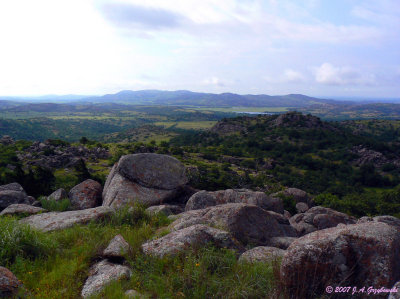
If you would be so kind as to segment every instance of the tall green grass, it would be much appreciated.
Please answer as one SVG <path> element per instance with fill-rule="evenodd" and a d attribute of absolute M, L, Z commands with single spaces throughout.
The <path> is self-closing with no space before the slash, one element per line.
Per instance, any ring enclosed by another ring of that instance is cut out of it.
<path fill-rule="evenodd" d="M 1 250 L 2 261 L 23 283 L 33 298 L 80 298 L 80 293 L 91 266 L 102 258 L 101 253 L 115 235 L 121 234 L 132 248 L 125 256 L 126 262 L 132 270 L 133 275 L 130 279 L 113 282 L 92 298 L 124 298 L 125 290 L 134 289 L 150 298 L 284 298 L 284 294 L 278 291 L 279 279 L 279 265 L 260 263 L 256 264 L 238 263 L 236 253 L 229 250 L 210 247 L 187 251 L 175 257 L 158 258 L 144 255 L 140 249 L 142 244 L 159 233 L 161 227 L 169 224 L 170 220 L 164 215 L 148 215 L 143 206 L 137 205 L 117 211 L 114 215 L 97 223 L 93 222 L 86 225 L 78 225 L 64 230 L 43 234 L 21 225 L 11 218 L 0 218 Z"/>
<path fill-rule="evenodd" d="M 53 200 L 49 200 L 45 197 L 40 197 L 39 200 L 43 208 L 49 211 L 56 211 L 60 212 L 69 210 L 71 206 L 71 203 L 69 199 L 64 199 L 59 201 Z"/>
<path fill-rule="evenodd" d="M 30 226 L 21 224 L 14 218 L 6 216 L 8 217 L 0 217 L 0 265 L 5 266 L 9 265 L 15 261 L 19 257 L 31 259 L 42 257 L 47 257 L 51 255 L 57 246 L 57 244 L 50 236 L 32 229 Z"/>

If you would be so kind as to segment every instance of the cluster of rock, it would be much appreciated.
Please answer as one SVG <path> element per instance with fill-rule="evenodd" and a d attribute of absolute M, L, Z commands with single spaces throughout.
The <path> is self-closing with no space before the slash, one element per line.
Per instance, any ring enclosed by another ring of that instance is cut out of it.
<path fill-rule="evenodd" d="M 355 218 L 331 209 L 315 205 L 308 193 L 292 187 L 271 195 L 245 189 L 212 191 L 200 191 L 183 196 L 187 179 L 184 166 L 177 160 L 171 157 L 149 153 L 124 156 L 111 170 L 103 191 L 99 183 L 89 180 L 76 186 L 68 193 L 64 190 L 59 190 L 48 197 L 57 200 L 68 197 L 74 210 L 65 212 L 47 212 L 42 210 L 20 221 L 43 231 L 49 231 L 67 228 L 77 223 L 84 223 L 105 217 L 118 208 L 138 202 L 148 206 L 148 213 L 165 213 L 174 221 L 168 226 L 169 234 L 145 242 L 141 247 L 144 254 L 160 257 L 179 254 L 190 248 L 202 247 L 212 243 L 215 247 L 232 249 L 236 252 L 240 262 L 270 262 L 281 260 L 280 276 L 291 298 L 311 298 L 325 294 L 326 286 L 350 285 L 360 287 L 367 285 L 390 288 L 400 279 L 400 219 L 389 216 Z M 130 246 L 118 235 L 103 252 L 101 261 L 92 266 L 87 280 L 82 290 L 82 297 L 88 296 L 112 280 L 130 276 L 131 271 L 124 263 L 123 257 Z M 298 213 L 292 216 L 284 209 L 282 197 L 288 196 L 295 202 Z M 12 207 L 15 211 L 21 207 Z"/>
<path fill-rule="evenodd" d="M 399 167 L 400 165 L 400 157 L 390 158 L 386 157 L 383 153 L 373 150 L 367 148 L 362 145 L 358 145 L 351 148 L 350 152 L 358 156 L 359 157 L 354 160 L 354 162 L 357 166 L 361 166 L 367 164 L 371 164 L 378 168 L 380 168 L 386 164 L 390 163 L 394 165 L 395 167 Z"/>
<path fill-rule="evenodd" d="M 105 159 L 109 157 L 109 153 L 107 149 L 100 147 L 90 149 L 84 146 L 71 146 L 67 144 L 54 144 L 51 140 L 47 140 L 44 142 L 36 142 L 22 152 L 17 153 L 18 160 L 25 161 L 30 165 L 40 166 L 48 168 L 65 168 L 72 167 L 82 159 L 86 161 L 96 161 L 99 159 Z"/>
<path fill-rule="evenodd" d="M 0 144 L 5 145 L 11 145 L 15 143 L 14 139 L 7 135 L 3 135 L 1 139 L 0 140 Z"/>

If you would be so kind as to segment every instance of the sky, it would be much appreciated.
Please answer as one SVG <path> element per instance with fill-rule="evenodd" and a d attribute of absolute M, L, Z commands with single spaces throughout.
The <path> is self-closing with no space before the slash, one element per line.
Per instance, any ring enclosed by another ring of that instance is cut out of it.
<path fill-rule="evenodd" d="M 298 93 L 321 97 L 349 97 L 400 98 L 400 0 L 181 0 L 123 0 L 117 1 L 97 0 L 0 0 L 0 96 L 17 96 L 57 94 L 74 94 L 97 95 L 127 90 L 158 89 L 165 90 L 189 90 L 202 92 L 276 95 Z"/>

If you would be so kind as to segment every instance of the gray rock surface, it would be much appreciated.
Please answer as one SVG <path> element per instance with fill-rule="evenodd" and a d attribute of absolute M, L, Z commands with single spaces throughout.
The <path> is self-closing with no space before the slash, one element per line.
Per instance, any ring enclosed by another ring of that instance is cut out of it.
<path fill-rule="evenodd" d="M 0 210 L 1 210 L 7 207 L 12 204 L 30 204 L 31 202 L 31 198 L 27 196 L 27 195 L 23 188 L 20 184 L 16 183 L 13 183 L 9 184 L 0 186 Z"/>
<path fill-rule="evenodd" d="M 42 212 L 46 212 L 46 210 L 42 208 L 29 205 L 25 204 L 14 204 L 10 205 L 1 212 L 0 215 L 14 215 L 23 214 L 32 215 L 37 214 Z"/>
<path fill-rule="evenodd" d="M 124 257 L 128 252 L 130 248 L 130 246 L 129 245 L 121 235 L 117 235 L 112 239 L 107 247 L 103 252 L 102 255 L 105 257 Z"/>
<path fill-rule="evenodd" d="M 257 262 L 272 262 L 279 261 L 284 255 L 286 251 L 278 248 L 265 246 L 259 246 L 246 251 L 239 258 L 239 262 L 244 262 L 244 261 L 252 263 Z"/>
<path fill-rule="evenodd" d="M 69 193 L 68 196 L 71 202 L 72 209 L 79 210 L 93 208 L 101 205 L 102 193 L 102 186 L 97 182 L 91 179 L 88 179 L 72 188 Z"/>
<path fill-rule="evenodd" d="M 62 201 L 60 200 L 68 199 L 68 193 L 62 188 L 59 189 L 55 191 L 47 197 L 47 200 Z"/>
<path fill-rule="evenodd" d="M 0 297 L 3 298 L 13 297 L 17 294 L 19 289 L 22 285 L 17 278 L 11 271 L 4 267 L 0 266 Z"/>
<path fill-rule="evenodd" d="M 90 296 L 101 291 L 106 285 L 115 280 L 126 278 L 127 280 L 131 275 L 131 271 L 128 267 L 116 264 L 112 264 L 106 260 L 104 260 L 92 266 L 89 272 L 89 276 L 84 285 L 81 294 L 82 297 L 85 298 Z"/>
<path fill-rule="evenodd" d="M 245 249 L 227 232 L 219 229 L 209 227 L 209 226 L 198 224 L 189 227 L 174 231 L 158 239 L 144 243 L 141 248 L 145 254 L 160 257 L 167 255 L 175 255 L 185 250 L 195 247 L 199 248 L 209 243 L 213 243 L 217 247 L 223 248 L 223 247 L 237 250 L 240 252 Z"/>
<path fill-rule="evenodd" d="M 400 232 L 394 227 L 382 222 L 369 222 L 350 225 L 343 225 L 314 232 L 306 235 L 293 242 L 282 260 L 281 269 L 281 280 L 287 287 L 291 295 L 303 298 L 313 298 L 326 294 L 325 289 L 328 285 L 335 286 L 355 286 L 359 288 L 367 286 L 391 288 L 400 277 Z M 381 298 L 387 297 L 387 293 L 373 296 Z"/>
<path fill-rule="evenodd" d="M 10 190 L 15 191 L 24 192 L 25 194 L 26 196 L 26 194 L 22 186 L 18 183 L 14 182 L 14 183 L 7 184 L 5 185 L 1 185 L 0 187 L 0 191 Z"/>
<path fill-rule="evenodd" d="M 20 220 L 20 222 L 31 225 L 34 228 L 46 232 L 48 231 L 59 230 L 71 227 L 76 224 L 85 224 L 93 220 L 97 220 L 101 219 L 106 216 L 111 214 L 115 211 L 109 207 L 97 207 L 83 210 L 60 212 L 52 212 L 34 215 Z"/>
<path fill-rule="evenodd" d="M 268 245 L 270 238 L 284 236 L 297 237 L 296 231 L 290 225 L 288 221 L 283 215 L 269 211 L 263 209 L 254 205 L 235 203 L 231 203 L 205 208 L 206 209 L 188 211 L 178 215 L 176 220 L 170 225 L 170 229 L 177 230 L 196 224 L 205 224 L 223 229 L 229 232 L 244 245 L 250 244 L 257 245 Z"/>
<path fill-rule="evenodd" d="M 162 205 L 152 206 L 146 209 L 147 212 L 151 214 L 154 214 L 163 213 L 168 216 L 171 215 L 182 213 L 184 210 L 184 208 L 180 206 L 176 205 L 172 205 L 164 204 L 166 205 Z"/>
<path fill-rule="evenodd" d="M 174 158 L 169 156 L 149 153 L 136 154 L 123 156 L 113 168 L 108 176 L 103 193 L 103 206 L 119 207 L 128 203 L 132 203 L 137 201 L 148 206 L 156 205 L 164 203 L 179 195 L 182 191 L 183 186 L 187 183 L 184 166 L 181 162 Z"/>
<path fill-rule="evenodd" d="M 278 248 L 286 250 L 297 238 L 295 237 L 272 237 L 269 242 L 269 246 Z"/>
<path fill-rule="evenodd" d="M 357 221 L 355 218 L 343 213 L 336 211 L 332 209 L 319 206 L 317 206 L 310 209 L 305 213 L 297 214 L 293 216 L 289 219 L 290 224 L 294 227 L 300 236 L 310 233 L 314 231 L 337 226 L 339 223 L 348 224 L 353 224 Z"/>
<path fill-rule="evenodd" d="M 302 202 L 300 202 L 296 204 L 296 209 L 298 213 L 304 213 L 309 210 L 309 208 L 307 204 Z"/>
<path fill-rule="evenodd" d="M 400 219 L 393 216 L 387 215 L 381 215 L 383 216 L 368 217 L 366 216 L 361 218 L 356 222 L 358 223 L 362 223 L 374 221 L 375 222 L 382 222 L 395 227 L 400 230 Z"/>
<path fill-rule="evenodd" d="M 280 198 L 272 197 L 267 196 L 264 192 L 257 192 L 246 189 L 226 189 L 228 190 L 213 191 L 200 191 L 191 196 L 186 205 L 185 210 L 187 211 L 192 210 L 201 209 L 212 206 L 229 203 L 241 203 L 252 204 L 260 207 L 266 210 L 270 210 L 279 213 L 283 214 L 284 210 L 283 207 L 283 203 Z"/>
<path fill-rule="evenodd" d="M 123 176 L 131 181 L 136 182 L 145 187 L 169 190 L 176 188 L 187 183 L 187 179 L 185 173 L 185 169 L 182 163 L 178 160 L 170 156 L 150 153 L 144 153 L 142 154 L 137 154 L 122 156 L 118 163 L 117 171 Z"/>
<path fill-rule="evenodd" d="M 290 219 L 292 216 L 290 212 L 286 210 L 284 210 L 283 216 L 284 214 L 285 218 Z"/>

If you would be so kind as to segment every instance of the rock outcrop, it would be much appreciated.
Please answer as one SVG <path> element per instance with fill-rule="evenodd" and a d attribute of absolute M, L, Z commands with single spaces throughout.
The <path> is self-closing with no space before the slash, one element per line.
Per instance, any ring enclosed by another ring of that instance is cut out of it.
<path fill-rule="evenodd" d="M 231 235 L 227 232 L 222 230 L 210 227 L 205 225 L 198 224 L 172 232 L 167 235 L 155 240 L 142 244 L 142 250 L 145 254 L 160 257 L 167 255 L 175 255 L 185 250 L 195 247 L 202 247 L 209 243 L 211 243 L 217 247 L 224 248 L 234 249 L 240 252 L 244 250 L 240 243 L 233 239 Z"/>
<path fill-rule="evenodd" d="M 289 220 L 290 224 L 295 228 L 299 236 L 305 235 L 314 231 L 337 226 L 339 223 L 348 224 L 352 224 L 356 223 L 356 219 L 345 214 L 331 209 L 320 206 L 316 206 L 308 210 L 304 213 L 293 215 Z"/>
<path fill-rule="evenodd" d="M 50 231 L 59 230 L 71 227 L 76 224 L 85 224 L 93 220 L 99 220 L 113 213 L 115 211 L 109 207 L 97 207 L 83 210 L 60 212 L 53 212 L 34 215 L 20 220 L 20 223 L 28 224 L 34 228 L 45 232 Z"/>
<path fill-rule="evenodd" d="M 19 289 L 22 285 L 20 281 L 17 278 L 11 271 L 4 267 L 0 266 L 0 297 L 3 298 L 9 298 L 7 297 L 14 298 L 17 294 Z"/>
<path fill-rule="evenodd" d="M 129 203 L 139 202 L 148 206 L 156 205 L 164 203 L 178 196 L 184 186 L 187 182 L 184 165 L 176 159 L 170 156 L 148 153 L 123 156 L 111 171 L 106 181 L 103 193 L 103 206 L 119 207 Z"/>
<path fill-rule="evenodd" d="M 396 228 L 385 223 L 375 222 L 368 222 L 350 225 L 341 225 L 337 227 L 314 232 L 306 235 L 293 242 L 282 260 L 281 269 L 281 279 L 287 287 L 291 295 L 298 298 L 313 298 L 323 295 L 327 286 L 355 286 L 359 289 L 364 286 L 372 286 L 376 288 L 391 288 L 395 282 L 400 279 L 400 233 Z M 387 293 L 374 296 L 381 298 L 386 297 Z"/>
<path fill-rule="evenodd" d="M 8 135 L 3 135 L 1 139 L 0 138 L 0 143 L 3 145 L 10 145 L 15 143 L 14 139 Z"/>
<path fill-rule="evenodd" d="M 283 214 L 284 211 L 282 199 L 267 196 L 264 192 L 256 192 L 246 189 L 226 189 L 228 190 L 213 191 L 200 191 L 191 196 L 186 205 L 185 210 L 187 211 L 192 210 L 203 209 L 207 207 L 219 205 L 229 203 L 243 203 L 255 205 L 260 207 L 266 210 L 270 210 L 279 213 Z"/>
<path fill-rule="evenodd" d="M 109 157 L 109 153 L 107 149 L 101 147 L 93 148 L 89 148 L 83 145 L 77 146 L 72 146 L 65 142 L 54 140 L 47 140 L 44 142 L 35 142 L 28 148 L 23 151 L 17 153 L 18 160 L 26 162 L 29 165 L 39 166 L 47 168 L 67 168 L 72 167 L 77 164 L 80 160 L 87 161 L 98 161 L 98 159 L 105 159 Z"/>
<path fill-rule="evenodd" d="M 267 211 L 254 205 L 235 203 L 231 203 L 205 208 L 206 209 L 188 211 L 178 215 L 176 220 L 170 225 L 171 229 L 178 230 L 196 224 L 205 224 L 217 227 L 225 230 L 229 232 L 244 245 L 250 244 L 255 245 L 268 245 L 271 238 L 284 236 L 297 237 L 296 231 L 290 225 L 288 221 L 283 215 L 273 212 Z"/>
<path fill-rule="evenodd" d="M 240 256 L 239 261 L 240 262 L 244 262 L 244 261 L 252 263 L 257 262 L 272 262 L 279 261 L 284 255 L 286 251 L 278 248 L 265 246 L 259 246 L 246 251 Z"/>
<path fill-rule="evenodd" d="M 2 185 L 0 187 L 0 210 L 1 210 L 7 207 L 12 204 L 28 204 L 33 203 L 31 202 L 35 200 L 32 197 L 28 196 L 21 185 L 17 183 L 10 183 L 12 184 Z"/>
<path fill-rule="evenodd" d="M 0 216 L 5 215 L 34 215 L 39 213 L 46 212 L 46 210 L 42 208 L 29 205 L 25 204 L 13 204 L 11 205 L 10 205 L 6 208 L 0 213 Z"/>
<path fill-rule="evenodd" d="M 102 186 L 97 182 L 91 179 L 89 179 L 73 187 L 70 191 L 68 195 L 71 202 L 71 208 L 77 210 L 87 209 L 96 207 L 101 205 L 102 191 Z"/>
<path fill-rule="evenodd" d="M 116 264 L 111 263 L 106 260 L 102 260 L 102 261 L 92 266 L 89 272 L 89 276 L 84 285 L 81 294 L 82 297 L 85 298 L 90 296 L 101 291 L 106 285 L 115 280 L 126 278 L 124 279 L 128 279 L 131 275 L 131 270 L 127 267 L 122 265 Z"/>

